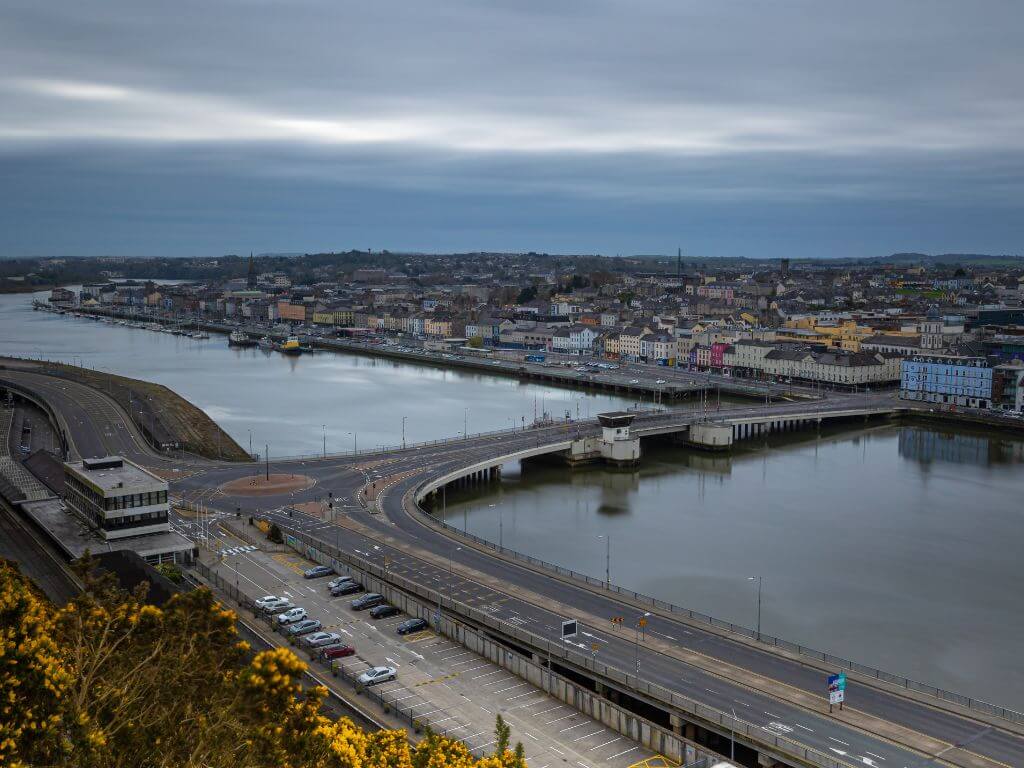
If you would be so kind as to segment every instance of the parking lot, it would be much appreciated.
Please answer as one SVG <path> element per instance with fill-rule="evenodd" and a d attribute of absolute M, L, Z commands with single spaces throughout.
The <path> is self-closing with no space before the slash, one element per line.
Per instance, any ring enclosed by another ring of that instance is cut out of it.
<path fill-rule="evenodd" d="M 348 607 L 357 594 L 333 599 L 326 588 L 330 577 L 306 580 L 300 574 L 312 564 L 293 553 L 265 553 L 226 537 L 223 544 L 233 553 L 211 564 L 223 580 L 234 583 L 253 599 L 273 593 L 305 608 L 310 618 L 321 620 L 324 631 L 337 633 L 357 651 L 353 656 L 333 661 L 340 675 L 351 678 L 374 666 L 390 666 L 396 670 L 398 679 L 374 686 L 371 692 L 394 709 L 438 731 L 463 741 L 473 752 L 484 753 L 493 749 L 495 716 L 500 713 L 512 729 L 512 741 L 522 741 L 531 768 L 546 768 L 567 764 L 589 768 L 604 766 L 624 768 L 652 757 L 653 753 L 462 646 L 428 629 L 405 636 L 396 635 L 396 627 L 410 617 L 403 614 L 378 620 Z M 326 671 L 327 663 L 311 662 Z M 309 659 L 309 652 L 303 649 L 299 654 Z"/>

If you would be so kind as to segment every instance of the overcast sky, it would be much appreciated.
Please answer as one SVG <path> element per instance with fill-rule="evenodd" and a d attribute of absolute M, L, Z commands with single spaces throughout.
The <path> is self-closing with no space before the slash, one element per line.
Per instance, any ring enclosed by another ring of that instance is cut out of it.
<path fill-rule="evenodd" d="M 424 0 L 180 0 L 176 2 L 7 0 L 0 4 L 0 256 L 68 254 L 185 255 L 362 248 L 629 253 L 686 253 L 705 256 L 872 256 L 898 251 L 1023 253 L 1024 228 L 1024 4 L 1020 0 L 843 2 L 522 0 L 512 3 Z"/>

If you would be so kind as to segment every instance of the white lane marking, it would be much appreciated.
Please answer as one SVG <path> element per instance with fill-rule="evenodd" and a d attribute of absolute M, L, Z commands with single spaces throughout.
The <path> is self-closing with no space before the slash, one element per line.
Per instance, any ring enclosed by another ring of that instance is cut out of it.
<path fill-rule="evenodd" d="M 591 748 L 587 751 L 593 751 L 597 749 L 601 748 L 610 744 L 621 740 L 621 737 L 617 737 Z"/>
<path fill-rule="evenodd" d="M 833 737 L 827 737 L 831 740 L 837 743 L 839 743 L 845 746 L 850 746 L 850 744 L 844 741 L 837 739 Z"/>
<path fill-rule="evenodd" d="M 871 752 L 865 750 L 865 754 L 869 755 L 873 757 L 884 761 L 886 758 Z"/>
<path fill-rule="evenodd" d="M 611 760 L 621 756 L 630 752 L 638 750 L 639 748 L 638 746 L 635 746 L 616 754 L 609 757 L 608 760 Z"/>
<path fill-rule="evenodd" d="M 580 741 L 603 732 L 606 730 L 602 728 L 595 731 L 573 739 L 573 743 L 574 742 Z"/>
<path fill-rule="evenodd" d="M 814 733 L 813 729 L 807 727 L 797 723 L 794 723 L 795 726 L 809 732 Z"/>
<path fill-rule="evenodd" d="M 389 657 L 385 657 L 386 660 L 395 666 L 399 668 L 400 664 Z"/>
<path fill-rule="evenodd" d="M 530 732 L 524 732 L 526 736 L 536 741 L 540 741 L 539 740 L 535 735 L 528 733 Z"/>

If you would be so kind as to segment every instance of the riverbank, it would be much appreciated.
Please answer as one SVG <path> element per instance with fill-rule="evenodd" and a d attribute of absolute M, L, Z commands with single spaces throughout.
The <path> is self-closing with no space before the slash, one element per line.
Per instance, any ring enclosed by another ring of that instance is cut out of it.
<path fill-rule="evenodd" d="M 207 458 L 234 461 L 247 461 L 251 456 L 203 411 L 169 388 L 162 385 L 57 362 L 27 360 L 21 358 L 1 357 L 0 369 L 23 370 L 69 380 L 88 386 L 108 396 L 130 415 L 133 422 L 153 448 L 159 450 L 181 450 Z"/>
<path fill-rule="evenodd" d="M 462 370 L 498 376 L 509 376 L 524 382 L 535 382 L 575 390 L 591 390 L 624 397 L 635 397 L 640 402 L 664 404 L 697 399 L 703 391 L 714 397 L 721 395 L 760 401 L 765 399 L 767 392 L 773 400 L 816 400 L 819 395 L 790 386 L 771 385 L 740 379 L 716 378 L 712 380 L 702 374 L 679 375 L 674 368 L 661 368 L 657 370 L 671 379 L 650 381 L 621 372 L 593 370 L 582 372 L 575 363 L 569 366 L 551 365 L 501 357 L 479 357 L 391 345 L 363 343 L 336 338 L 315 337 L 305 342 L 310 351 L 327 351 L 344 352 L 454 370 Z M 121 310 L 109 307 L 75 308 L 74 313 L 88 317 L 118 319 L 180 327 L 182 320 L 155 314 Z M 189 328 L 227 335 L 236 329 L 233 325 L 198 318 L 187 322 Z M 249 331 L 255 335 L 261 334 L 276 342 L 283 342 L 290 334 L 261 329 Z M 62 311 L 39 301 L 36 308 L 48 311 Z M 588 362 L 588 358 L 580 358 L 579 365 Z"/>

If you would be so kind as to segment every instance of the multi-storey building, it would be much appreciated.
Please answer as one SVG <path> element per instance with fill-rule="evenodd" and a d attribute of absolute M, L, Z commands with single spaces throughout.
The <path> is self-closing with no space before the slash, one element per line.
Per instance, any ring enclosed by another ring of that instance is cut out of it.
<path fill-rule="evenodd" d="M 948 355 L 935 355 L 919 354 L 902 361 L 900 378 L 901 384 L 900 396 L 904 399 L 988 409 L 992 403 L 993 381 L 993 370 L 985 358 Z"/>
<path fill-rule="evenodd" d="M 169 509 L 167 482 L 136 464 L 118 455 L 64 463 L 65 501 L 69 509 L 93 528 L 106 540 L 110 540 L 169 531 L 168 513 Z"/>

